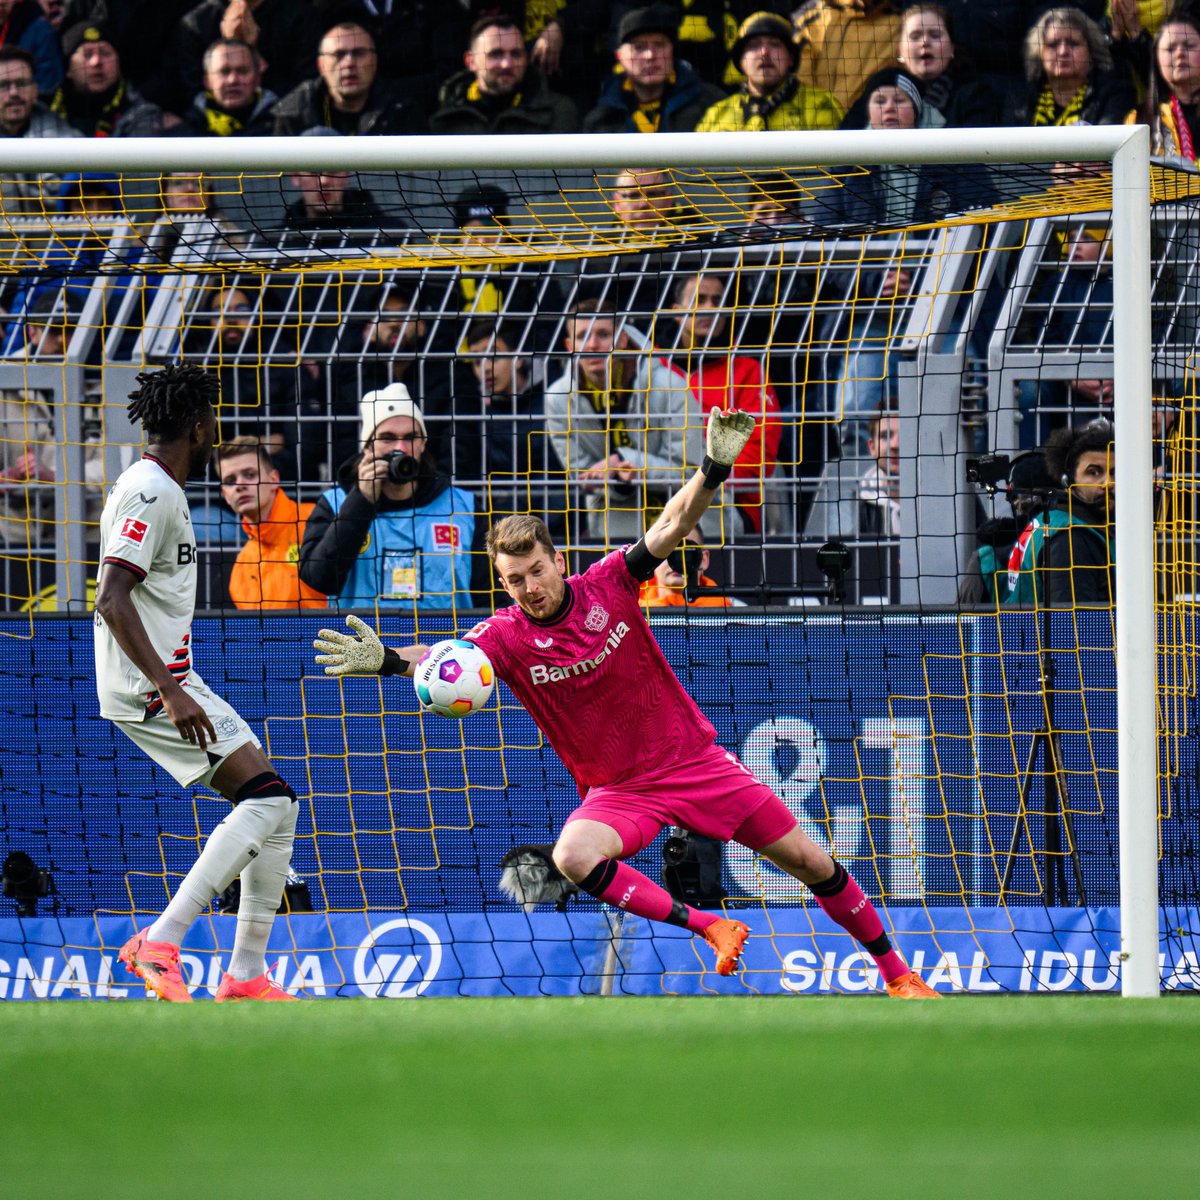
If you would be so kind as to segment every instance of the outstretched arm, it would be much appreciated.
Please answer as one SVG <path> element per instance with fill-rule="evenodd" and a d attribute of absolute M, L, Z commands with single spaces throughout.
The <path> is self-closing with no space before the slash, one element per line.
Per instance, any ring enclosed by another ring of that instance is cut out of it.
<path fill-rule="evenodd" d="M 755 419 L 749 412 L 712 409 L 709 414 L 706 436 L 706 456 L 698 471 L 668 501 L 659 517 L 645 534 L 643 540 L 649 553 L 656 558 L 665 559 L 698 523 L 754 431 Z"/>
<path fill-rule="evenodd" d="M 321 629 L 313 644 L 318 653 L 315 657 L 316 662 L 323 665 L 325 674 L 332 676 L 359 675 L 403 675 L 412 677 L 415 665 L 428 651 L 428 646 L 420 644 L 396 650 L 384 647 L 374 629 L 356 615 L 350 613 L 345 620 L 354 633 L 348 634 L 335 630 Z"/>

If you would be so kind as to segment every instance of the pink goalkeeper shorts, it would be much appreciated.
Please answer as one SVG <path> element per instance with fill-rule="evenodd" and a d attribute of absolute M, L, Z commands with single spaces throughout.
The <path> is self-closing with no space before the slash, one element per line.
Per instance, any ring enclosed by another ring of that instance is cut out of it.
<path fill-rule="evenodd" d="M 760 781 L 732 754 L 715 744 L 689 763 L 675 764 L 610 785 L 592 788 L 566 821 L 593 820 L 612 827 L 622 839 L 622 858 L 632 855 L 655 839 L 665 825 L 680 825 L 693 832 L 724 841 L 735 841 L 756 851 L 782 838 L 798 824 L 794 815 L 774 792 Z"/>

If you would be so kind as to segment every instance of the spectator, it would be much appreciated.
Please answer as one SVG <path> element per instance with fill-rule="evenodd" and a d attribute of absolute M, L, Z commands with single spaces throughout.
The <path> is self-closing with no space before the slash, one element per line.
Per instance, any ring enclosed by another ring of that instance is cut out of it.
<path fill-rule="evenodd" d="M 860 459 L 846 458 L 830 463 L 823 476 L 804 531 L 805 540 L 822 541 L 832 538 L 894 538 L 900 535 L 900 451 L 899 418 L 887 400 L 880 403 L 868 424 L 867 448 L 871 461 L 863 472 Z"/>
<path fill-rule="evenodd" d="M 424 115 L 435 109 L 438 84 L 461 65 L 461 46 L 466 43 L 470 19 L 459 3 L 430 3 L 424 0 L 316 0 L 318 27 L 326 30 L 338 21 L 350 21 L 366 29 L 373 39 L 379 55 L 378 76 L 399 86 Z"/>
<path fill-rule="evenodd" d="M 964 53 L 982 75 L 1001 81 L 1001 91 L 1020 89 L 1025 83 L 1020 53 L 1023 39 L 1046 0 L 939 0 L 949 17 L 957 50 Z"/>
<path fill-rule="evenodd" d="M 163 211 L 145 242 L 152 255 L 163 262 L 169 262 L 178 249 L 184 254 L 195 254 L 197 246 L 203 247 L 206 238 L 220 247 L 241 248 L 246 242 L 244 232 L 221 212 L 217 205 L 217 193 L 203 172 L 180 170 L 161 175 L 159 186 Z M 185 229 L 189 235 L 184 242 Z"/>
<path fill-rule="evenodd" d="M 842 441 L 849 454 L 860 455 L 865 445 L 866 419 L 895 384 L 899 363 L 889 348 L 913 285 L 912 271 L 898 265 L 882 271 L 846 272 L 845 286 L 848 302 L 844 311 L 831 313 L 827 340 L 848 346 L 836 387 L 833 405 L 842 418 Z M 842 186 L 829 194 L 830 215 L 836 224 L 864 226 L 901 225 L 942 219 L 947 214 L 987 205 L 995 195 L 986 170 L 973 164 L 939 165 L 882 164 L 865 169 L 836 171 Z M 925 108 L 916 80 L 898 67 L 877 72 L 866 84 L 868 130 L 912 129 L 921 126 Z"/>
<path fill-rule="evenodd" d="M 43 16 L 56 32 L 64 25 L 64 0 L 38 0 Z"/>
<path fill-rule="evenodd" d="M 32 70 L 37 86 L 37 95 L 47 99 L 53 95 L 63 80 L 63 65 L 56 33 L 45 17 L 37 0 L 0 0 L 0 25 L 3 48 L 22 48 L 30 54 L 33 65 Z"/>
<path fill-rule="evenodd" d="M 170 109 L 167 93 L 175 90 L 170 54 L 163 51 L 171 44 L 177 26 L 184 14 L 195 5 L 195 0 L 66 0 L 62 13 L 62 20 L 54 27 L 65 30 L 82 21 L 110 28 L 120 56 L 125 76 L 134 83 L 149 101 Z"/>
<path fill-rule="evenodd" d="M 265 66 L 263 85 L 283 97 L 310 76 L 317 35 L 309 5 L 298 5 L 292 0 L 203 0 L 180 18 L 171 39 L 164 82 L 164 96 L 155 98 L 171 111 L 185 112 L 203 85 L 203 52 L 218 39 L 237 39 L 255 48 Z"/>
<path fill-rule="evenodd" d="M 534 511 L 544 514 L 548 525 L 565 533 L 565 496 L 558 481 L 558 466 L 546 435 L 544 389 L 532 380 L 528 356 L 518 353 L 504 326 L 483 316 L 471 322 L 464 336 L 479 397 L 478 421 L 463 421 L 465 405 L 456 405 L 458 421 L 455 433 L 456 471 L 460 478 L 471 476 L 487 480 L 488 509 L 493 521 L 503 514 Z"/>
<path fill-rule="evenodd" d="M 486 253 L 478 257 L 479 269 L 462 267 L 457 274 L 458 310 L 467 318 L 489 313 L 506 314 L 525 322 L 537 350 L 547 350 L 556 324 L 564 309 L 565 301 L 556 278 L 543 273 L 525 271 L 515 264 L 501 262 L 503 245 L 507 237 L 504 222 L 509 218 L 509 196 L 503 189 L 491 184 L 470 185 L 457 194 L 452 206 L 453 222 L 460 232 L 463 245 L 500 249 L 494 256 Z M 450 321 L 446 326 L 454 335 L 453 349 L 461 349 L 461 325 Z"/>
<path fill-rule="evenodd" d="M 896 56 L 897 62 L 917 83 L 923 102 L 923 127 L 936 127 L 945 124 L 955 127 L 982 127 L 994 125 L 997 113 L 1010 103 L 1013 86 L 1008 79 L 995 76 L 980 76 L 971 65 L 969 54 L 956 45 L 948 12 L 943 5 L 935 3 L 916 3 L 905 9 L 902 17 Z M 844 128 L 864 128 L 867 122 L 867 95 L 865 90 L 848 113 Z"/>
<path fill-rule="evenodd" d="M 356 307 L 369 315 L 367 319 L 347 326 L 335 359 L 336 396 L 334 409 L 332 465 L 336 468 L 359 452 L 360 398 L 368 392 L 382 391 L 395 382 L 405 384 L 411 396 L 418 396 L 430 435 L 429 448 L 440 465 L 452 467 L 451 474 L 458 479 L 470 478 L 472 473 L 459 467 L 459 458 L 453 454 L 461 432 L 451 430 L 452 395 L 469 377 L 454 357 L 427 354 L 428 324 L 420 315 L 421 295 L 415 280 L 398 278 L 361 297 Z"/>
<path fill-rule="evenodd" d="M 1101 28 L 1078 7 L 1060 6 L 1046 10 L 1028 32 L 1023 46 L 1028 90 L 1009 116 L 1008 125 L 1059 126 L 1078 124 L 1121 124 L 1137 99 L 1128 76 L 1113 70 L 1113 59 Z"/>
<path fill-rule="evenodd" d="M 652 577 L 641 584 L 638 603 L 646 607 L 702 607 L 707 608 L 741 606 L 744 602 L 723 595 L 705 594 L 706 590 L 716 588 L 716 581 L 705 574 L 710 564 L 710 552 L 702 546 L 698 530 L 692 530 L 681 544 L 656 568 Z"/>
<path fill-rule="evenodd" d="M 977 550 L 972 554 L 959 586 L 958 601 L 962 604 L 1006 604 L 1020 567 L 1020 559 L 1033 519 L 1049 502 L 1055 481 L 1049 476 L 1041 450 L 1030 450 L 1015 456 L 1010 463 L 1006 481 L 1005 496 L 1012 514 L 982 521 L 976 529 Z"/>
<path fill-rule="evenodd" d="M 287 207 L 284 223 L 287 230 L 310 232 L 331 231 L 341 233 L 348 229 L 377 229 L 386 223 L 371 193 L 365 189 L 350 186 L 351 173 L 343 171 L 326 170 L 319 172 L 299 172 L 291 174 L 291 183 L 300 195 Z"/>
<path fill-rule="evenodd" d="M 361 398 L 361 455 L 343 468 L 337 485 L 323 493 L 308 521 L 300 552 L 300 579 L 328 596 L 331 608 L 457 608 L 471 605 L 472 561 L 476 530 L 475 498 L 438 471 L 430 452 L 424 416 L 404 385 L 397 383 Z"/>
<path fill-rule="evenodd" d="M 835 222 L 868 225 L 939 221 L 947 214 L 985 206 L 995 201 L 995 191 L 985 170 L 974 164 L 930 165 L 912 166 L 905 164 L 886 164 L 838 174 L 841 187 L 829 193 L 828 207 Z M 867 129 L 883 130 L 920 128 L 942 123 L 940 113 L 931 119 L 917 81 L 904 69 L 892 67 L 873 74 L 865 87 Z M 850 129 L 853 116 L 848 116 L 842 127 Z"/>
<path fill-rule="evenodd" d="M 268 136 L 273 130 L 275 106 L 279 98 L 274 92 L 262 86 L 262 65 L 257 51 L 246 43 L 235 39 L 219 39 L 207 48 L 203 60 L 203 87 L 172 132 L 184 136 Z"/>
<path fill-rule="evenodd" d="M 280 486 L 281 477 L 266 448 L 254 437 L 237 437 L 221 443 L 216 449 L 215 458 L 223 499 L 240 519 L 248 539 L 242 546 L 233 567 L 229 584 L 230 597 L 237 609 L 288 609 L 326 607 L 324 595 L 309 587 L 299 578 L 299 551 L 307 518 L 315 505 L 294 501 Z"/>
<path fill-rule="evenodd" d="M 675 41 L 676 60 L 686 61 L 703 80 L 722 89 L 726 94 L 740 86 L 743 80 L 740 72 L 730 53 L 739 26 L 751 15 L 767 11 L 780 15 L 790 20 L 791 11 L 796 7 L 794 0 L 682 0 L 669 0 L 669 7 L 678 10 L 679 25 Z M 618 15 L 624 5 L 614 5 Z"/>
<path fill-rule="evenodd" d="M 466 68 L 447 79 L 439 93 L 439 106 L 429 123 L 436 134 L 503 133 L 552 133 L 575 132 L 580 127 L 575 106 L 569 99 L 552 91 L 541 72 L 530 66 L 520 27 L 504 14 L 480 18 L 471 29 L 468 49 L 464 57 Z"/>
<path fill-rule="evenodd" d="M 700 120 L 696 131 L 742 131 L 836 129 L 843 116 L 842 107 L 828 91 L 800 82 L 795 73 L 800 55 L 790 21 L 771 12 L 758 12 L 742 23 L 731 56 L 745 77 L 745 83 L 739 92 L 713 105 Z"/>
<path fill-rule="evenodd" d="M 607 36 L 627 8 L 635 6 L 624 0 L 614 3 L 588 0 L 462 0 L 468 14 L 468 23 L 502 12 L 517 23 L 529 52 L 529 63 L 548 79 L 556 91 L 567 94 L 581 113 L 591 107 L 610 69 L 610 55 L 615 43 Z"/>
<path fill-rule="evenodd" d="M 183 339 L 184 354 L 218 377 L 223 404 L 222 433 L 251 435 L 264 443 L 275 461 L 285 461 L 285 455 L 291 455 L 297 436 L 298 390 L 304 379 L 269 361 L 295 357 L 294 349 L 286 340 L 286 332 L 276 325 L 269 293 L 261 291 L 249 277 L 216 278 L 217 282 L 202 294 Z"/>
<path fill-rule="evenodd" d="M 810 0 L 795 11 L 795 27 L 800 49 L 799 78 L 802 83 L 831 93 L 842 110 L 848 110 L 862 93 L 865 81 L 878 70 L 894 65 L 895 48 L 900 26 L 900 4 L 885 0 Z"/>
<path fill-rule="evenodd" d="M 342 135 L 367 135 L 417 134 L 426 132 L 426 122 L 415 101 L 400 92 L 397 87 L 379 78 L 377 52 L 373 38 L 361 25 L 345 21 L 331 28 L 320 41 L 317 63 L 319 78 L 306 80 L 280 100 L 274 112 L 274 131 L 277 136 L 295 136 L 314 129 L 329 128 Z"/>
<path fill-rule="evenodd" d="M 1054 493 L 1047 510 L 1027 526 L 1012 554 L 1009 576 L 1011 591 L 1008 604 L 1044 603 L 1051 608 L 1068 608 L 1078 604 L 1112 605 L 1114 601 L 1115 542 L 1112 529 L 1115 470 L 1112 425 L 1104 419 L 1079 427 L 1060 428 L 1052 434 L 1043 450 L 1047 472 L 1064 491 Z"/>
<path fill-rule="evenodd" d="M 0 541 L 25 545 L 54 542 L 54 489 L 46 485 L 55 481 L 59 458 L 51 391 L 32 388 L 0 389 Z M 79 297 L 67 290 L 45 290 L 33 299 L 25 322 L 25 343 L 5 357 L 35 363 L 61 363 L 81 314 Z M 84 410 L 85 452 L 84 477 L 90 488 L 86 507 L 87 519 L 94 520 L 98 514 L 104 475 L 99 446 L 97 410 L 88 405 Z"/>
<path fill-rule="evenodd" d="M 612 211 L 618 222 L 632 230 L 647 231 L 657 228 L 667 229 L 694 223 L 703 219 L 701 213 L 681 197 L 670 172 L 665 170 L 642 169 L 622 171 L 615 180 L 612 195 Z"/>
<path fill-rule="evenodd" d="M 132 84 L 123 76 L 121 62 L 110 32 L 106 27 L 84 22 L 70 27 L 63 36 L 62 43 L 67 75 L 50 100 L 50 109 L 86 137 L 158 137 L 164 128 L 164 114 L 157 106 L 146 101 Z"/>
<path fill-rule="evenodd" d="M 1160 28 L 1153 42 L 1152 67 L 1145 104 L 1127 117 L 1127 123 L 1147 123 L 1151 129 L 1151 153 L 1160 156 L 1183 158 L 1194 164 L 1200 157 L 1200 15 L 1184 9 L 1174 14 Z"/>
<path fill-rule="evenodd" d="M 0 137 L 17 138 L 51 138 L 80 137 L 79 133 L 38 100 L 33 57 L 20 46 L 0 46 Z M 49 211 L 49 197 L 57 190 L 59 179 L 51 173 L 19 173 L 5 172 L 0 175 L 0 211 L 7 215 L 25 214 L 44 215 Z"/>
<path fill-rule="evenodd" d="M 739 509 L 747 528 L 761 531 L 765 481 L 776 471 L 782 428 L 779 403 L 758 358 L 734 353 L 730 309 L 726 302 L 726 285 L 720 276 L 701 273 L 676 277 L 672 313 L 677 329 L 671 361 L 687 378 L 693 393 L 705 415 L 714 408 L 749 411 L 756 419 L 755 430 L 735 464 L 725 488 Z"/>
<path fill-rule="evenodd" d="M 648 513 L 660 508 L 677 485 L 703 458 L 703 420 L 685 377 L 650 353 L 634 353 L 630 334 L 597 300 L 585 299 L 575 305 L 567 321 L 564 345 L 572 360 L 562 376 L 546 388 L 546 422 L 553 449 L 566 476 L 570 511 L 584 513 L 586 536 L 609 545 L 637 539 L 646 526 Z M 717 520 L 706 522 L 709 537 L 720 535 Z"/>
<path fill-rule="evenodd" d="M 632 10 L 620 22 L 615 55 L 619 69 L 603 86 L 597 105 L 584 117 L 584 132 L 691 132 L 709 107 L 723 98 L 723 90 L 701 80 L 686 61 L 675 62 L 675 39 L 679 21 L 679 12 L 661 4 Z"/>

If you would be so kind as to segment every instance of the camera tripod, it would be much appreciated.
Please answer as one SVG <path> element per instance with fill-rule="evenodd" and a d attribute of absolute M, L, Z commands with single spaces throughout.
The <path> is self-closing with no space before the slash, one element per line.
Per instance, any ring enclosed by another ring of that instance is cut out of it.
<path fill-rule="evenodd" d="M 1055 720 L 1056 668 L 1051 642 L 1051 623 L 1043 560 L 1049 536 L 1052 492 L 1037 489 L 1034 493 L 1041 504 L 1035 514 L 1043 529 L 1042 541 L 1033 565 L 1035 602 L 1040 606 L 1039 633 L 1039 693 L 1042 703 L 1042 722 L 1033 733 L 1019 791 L 1019 805 L 1002 875 L 999 898 L 1002 904 L 1010 887 L 1023 829 L 1029 841 L 1031 858 L 1037 853 L 1029 823 L 1029 809 L 1040 751 L 1042 761 L 1044 838 L 1042 852 L 1045 902 L 1050 906 L 1068 901 L 1066 857 L 1070 858 L 1078 905 L 1086 906 L 1086 891 L 1071 814 L 1061 746 Z M 1003 481 L 1007 483 L 1012 464 L 1006 455 L 990 455 L 968 462 L 968 481 L 981 485 L 994 495 Z M 1063 833 L 1067 843 L 1064 856 Z"/>
<path fill-rule="evenodd" d="M 1010 885 L 1023 828 L 1029 839 L 1031 855 L 1036 853 L 1029 825 L 1029 801 L 1032 793 L 1039 750 L 1042 754 L 1044 839 L 1042 854 L 1045 897 L 1048 907 L 1067 900 L 1068 892 L 1061 834 L 1065 831 L 1079 906 L 1086 906 L 1086 893 L 1070 809 L 1059 736 L 1055 730 L 1055 666 L 1047 635 L 1049 630 L 1048 609 L 1043 605 L 1041 646 L 1039 656 L 1039 686 L 1043 704 L 1043 722 L 1033 734 L 1019 792 L 1019 805 L 1001 882 L 1000 899 L 1002 903 Z"/>

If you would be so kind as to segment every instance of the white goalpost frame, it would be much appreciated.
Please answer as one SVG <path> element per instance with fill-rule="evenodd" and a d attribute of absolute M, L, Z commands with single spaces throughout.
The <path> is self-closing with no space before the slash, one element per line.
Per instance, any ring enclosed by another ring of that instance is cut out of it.
<path fill-rule="evenodd" d="M 1154 607 L 1151 394 L 1149 130 L 1144 126 L 1076 126 L 1044 129 L 1018 128 L 847 132 L 471 136 L 452 137 L 99 139 L 94 141 L 5 139 L 0 171 L 62 173 L 79 170 L 82 157 L 91 171 L 156 173 L 174 170 L 267 172 L 329 170 L 365 171 L 554 168 L 739 168 L 853 164 L 970 162 L 992 164 L 1069 161 L 1109 161 L 1113 176 L 1112 240 L 1115 295 L 1120 298 L 1120 316 L 1114 320 L 1114 417 L 1122 480 L 1116 495 L 1116 529 L 1121 553 L 1116 573 L 1120 875 L 1121 987 L 1123 996 L 1159 996 L 1157 667 Z"/>

